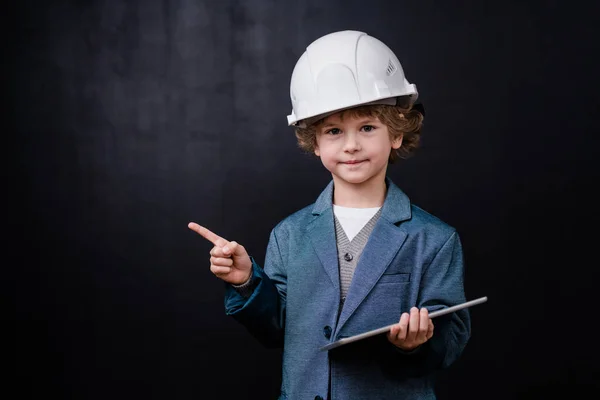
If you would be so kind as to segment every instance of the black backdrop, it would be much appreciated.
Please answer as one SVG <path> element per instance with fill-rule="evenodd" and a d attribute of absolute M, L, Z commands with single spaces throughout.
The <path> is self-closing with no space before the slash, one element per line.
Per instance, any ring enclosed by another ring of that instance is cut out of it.
<path fill-rule="evenodd" d="M 15 24 L 5 48 L 10 106 L 5 111 L 13 127 L 5 137 L 6 171 L 11 190 L 4 193 L 8 237 L 5 270 L 16 313 L 16 341 L 6 342 L 15 357 L 10 366 L 20 398 L 125 399 L 275 398 L 280 381 L 280 352 L 264 349 L 223 312 L 223 284 L 208 271 L 208 243 L 185 227 L 192 219 L 243 245 L 262 262 L 270 229 L 286 215 L 312 202 L 330 179 L 316 158 L 300 153 L 285 118 L 289 111 L 289 77 L 306 44 L 328 32 L 345 29 L 363 30 L 387 43 L 398 54 L 409 80 L 417 84 L 427 111 L 422 146 L 412 158 L 391 167 L 389 175 L 417 204 L 459 229 L 465 249 L 467 298 L 489 296 L 489 303 L 472 308 L 473 336 L 461 360 L 440 376 L 440 399 L 544 399 L 552 393 L 578 397 L 586 387 L 598 389 L 595 319 L 597 208 L 590 191 L 597 183 L 598 112 L 597 9 L 559 1 L 450 2 L 368 1 L 191 1 L 20 1 L 6 22 Z"/>

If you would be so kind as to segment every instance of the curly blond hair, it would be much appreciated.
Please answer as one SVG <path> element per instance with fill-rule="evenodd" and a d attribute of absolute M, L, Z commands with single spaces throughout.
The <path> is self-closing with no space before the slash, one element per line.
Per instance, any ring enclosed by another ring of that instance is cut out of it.
<path fill-rule="evenodd" d="M 358 118 L 363 117 L 376 118 L 388 127 L 391 142 L 402 136 L 402 144 L 400 148 L 394 150 L 390 153 L 389 162 L 392 163 L 399 158 L 407 159 L 418 146 L 424 117 L 422 113 L 411 106 L 369 105 L 356 107 L 342 111 L 341 117 L 348 116 Z M 295 134 L 297 138 L 299 147 L 306 152 L 313 154 L 317 145 L 317 135 L 320 126 L 326 118 L 322 118 L 312 124 L 304 128 L 299 127 L 295 128 Z"/>

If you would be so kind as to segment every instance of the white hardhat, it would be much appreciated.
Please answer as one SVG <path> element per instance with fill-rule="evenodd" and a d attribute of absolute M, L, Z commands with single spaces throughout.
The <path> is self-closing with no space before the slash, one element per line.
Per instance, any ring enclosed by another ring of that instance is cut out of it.
<path fill-rule="evenodd" d="M 407 96 L 408 104 L 413 104 L 418 95 L 416 86 L 406 80 L 403 69 L 397 57 L 386 45 L 377 39 L 362 32 L 347 30 L 325 35 L 311 43 L 296 64 L 291 77 L 290 93 L 292 105 L 292 113 L 287 117 L 289 126 L 305 126 L 319 119 L 338 111 L 360 105 L 375 104 L 395 105 L 398 97 Z"/>

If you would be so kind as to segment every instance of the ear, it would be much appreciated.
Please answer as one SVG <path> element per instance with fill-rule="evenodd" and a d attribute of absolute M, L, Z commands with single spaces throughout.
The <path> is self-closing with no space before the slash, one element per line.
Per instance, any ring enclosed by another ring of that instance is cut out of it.
<path fill-rule="evenodd" d="M 403 136 L 401 135 L 392 141 L 392 148 L 394 149 L 398 149 L 401 147 L 403 139 Z"/>
<path fill-rule="evenodd" d="M 314 150 L 314 154 L 318 157 L 320 157 L 320 152 L 318 146 L 315 146 Z"/>

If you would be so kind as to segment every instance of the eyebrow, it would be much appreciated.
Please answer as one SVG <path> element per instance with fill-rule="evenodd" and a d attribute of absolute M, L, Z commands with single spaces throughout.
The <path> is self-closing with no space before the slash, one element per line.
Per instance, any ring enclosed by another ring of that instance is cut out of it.
<path fill-rule="evenodd" d="M 321 128 L 325 128 L 337 126 L 339 124 L 331 123 L 325 123 L 327 124 L 323 124 L 321 127 Z"/>
<path fill-rule="evenodd" d="M 378 122 L 376 118 L 370 117 L 366 117 L 362 119 L 358 121 L 357 120 L 357 124 L 376 123 Z M 326 123 L 321 126 L 322 129 L 325 128 L 338 126 L 341 122 L 339 123 L 335 123 L 329 122 L 331 123 Z"/>
<path fill-rule="evenodd" d="M 370 117 L 366 117 L 356 122 L 359 124 L 372 123 L 376 123 L 379 122 L 375 119 L 377 118 Z"/>

